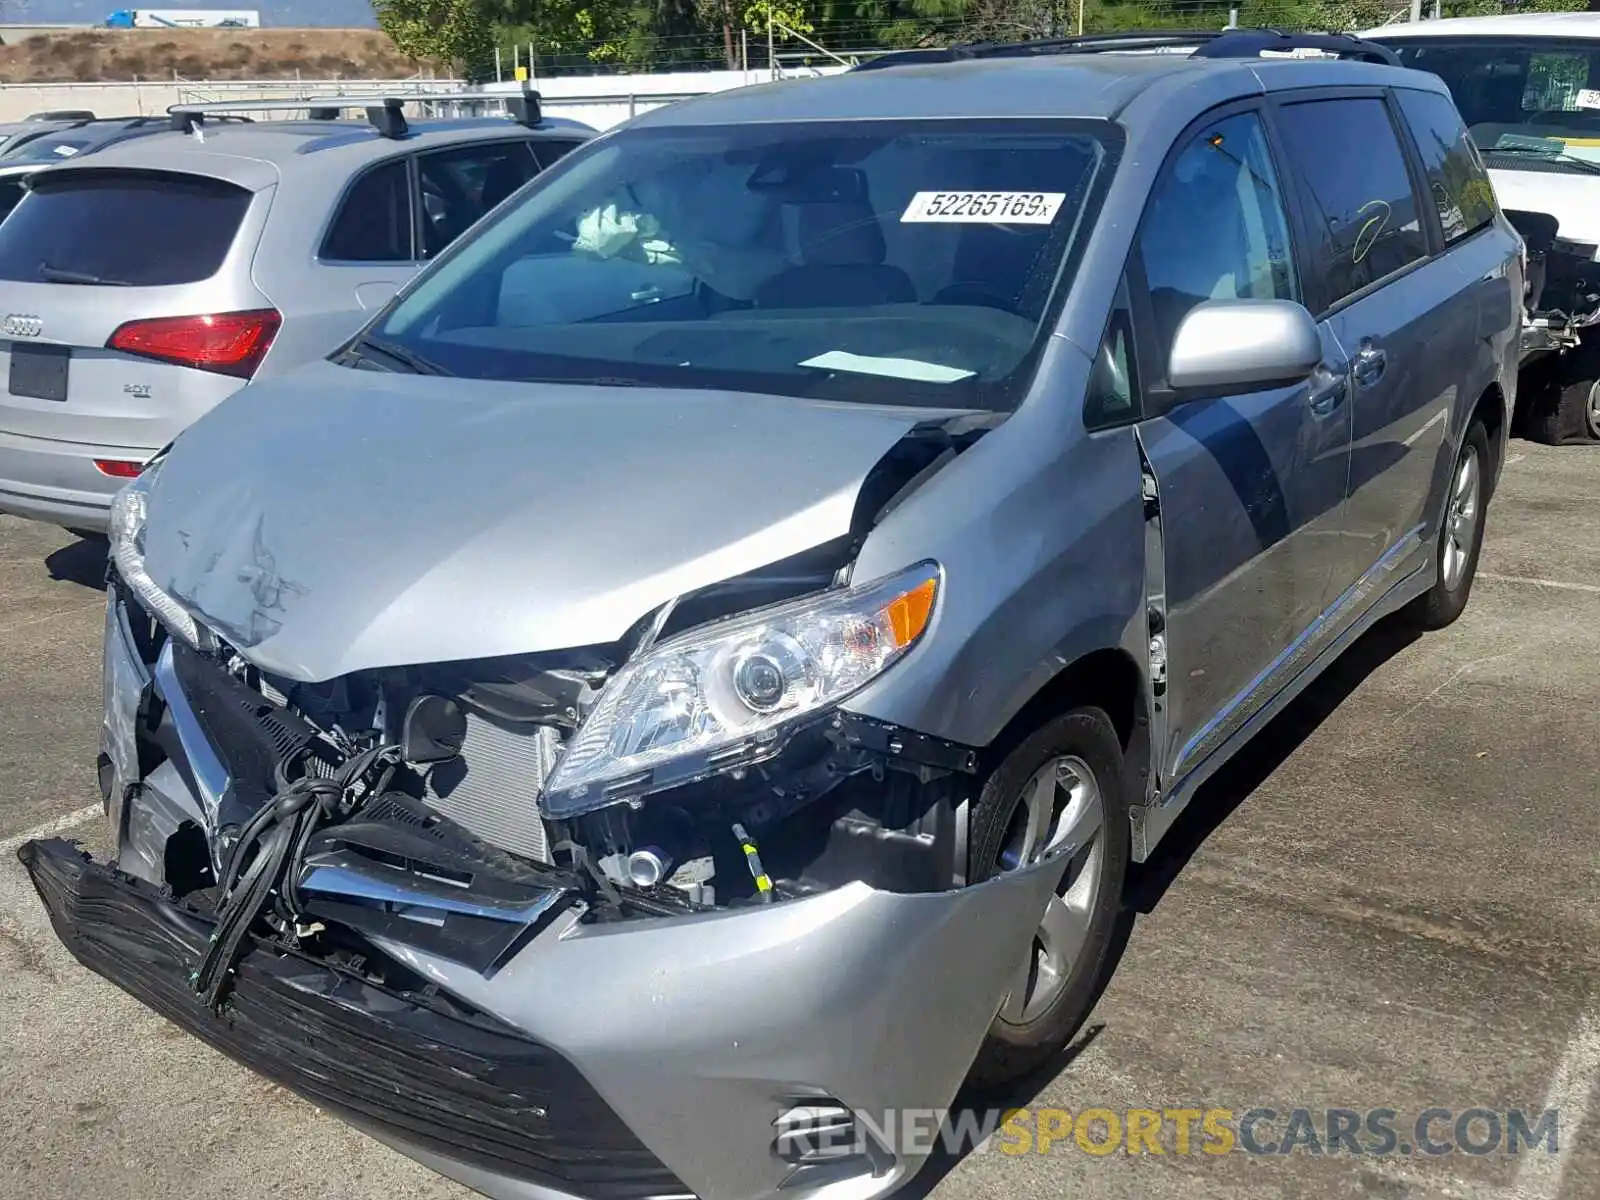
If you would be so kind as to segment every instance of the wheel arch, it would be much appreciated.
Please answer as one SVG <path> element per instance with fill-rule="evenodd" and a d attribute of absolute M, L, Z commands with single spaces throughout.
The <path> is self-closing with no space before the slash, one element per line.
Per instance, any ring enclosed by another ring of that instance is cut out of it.
<path fill-rule="evenodd" d="M 1123 647 L 1103 647 L 1080 654 L 1049 678 L 1012 714 L 988 748 L 995 763 L 1051 718 L 1079 706 L 1092 705 L 1106 711 L 1124 748 L 1126 800 L 1131 815 L 1140 812 L 1146 802 L 1151 768 L 1150 699 L 1148 672 Z"/>

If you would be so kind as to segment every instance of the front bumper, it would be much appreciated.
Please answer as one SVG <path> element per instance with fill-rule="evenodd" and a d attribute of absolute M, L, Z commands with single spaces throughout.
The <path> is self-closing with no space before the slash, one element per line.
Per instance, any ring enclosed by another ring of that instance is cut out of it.
<path fill-rule="evenodd" d="M 246 1066 L 390 1140 L 490 1176 L 514 1177 L 561 1191 L 614 1200 L 683 1196 L 687 1189 L 635 1138 L 562 1056 L 494 1020 L 433 1001 L 377 989 L 357 975 L 307 958 L 258 950 L 239 962 L 234 1001 L 220 1017 L 199 1003 L 188 986 L 188 974 L 204 949 L 213 924 L 206 912 L 164 900 L 156 889 L 90 859 L 66 842 L 29 842 L 20 853 L 59 937 L 77 959 L 165 1017 Z"/>
<path fill-rule="evenodd" d="M 431 1032 L 440 1019 L 404 1008 L 416 1002 L 365 987 L 316 960 L 279 957 L 258 946 L 242 960 L 232 992 L 238 1015 L 217 1022 L 188 993 L 188 973 L 200 956 L 207 923 L 203 915 L 160 902 L 165 840 L 186 825 L 213 835 L 217 809 L 205 781 L 217 764 L 198 763 L 195 726 L 164 739 L 159 754 L 145 741 L 150 697 L 181 686 L 171 671 L 148 671 L 113 588 L 107 623 L 105 758 L 112 828 L 125 876 L 38 843 L 23 852 L 60 935 L 82 961 L 198 1035 L 436 1169 L 502 1200 L 525 1200 L 554 1192 L 610 1200 L 620 1179 L 630 1198 L 688 1193 L 706 1200 L 766 1200 L 778 1196 L 873 1200 L 910 1178 L 934 1146 L 893 1146 L 891 1158 L 799 1169 L 776 1151 L 776 1121 L 788 1108 L 834 1101 L 880 1127 L 907 1110 L 944 1109 L 951 1103 L 1028 947 L 1060 869 L 1049 862 L 974 886 L 944 892 L 895 893 L 855 883 L 811 897 L 701 913 L 593 923 L 574 908 L 536 926 L 495 969 L 480 970 L 429 948 L 425 938 L 365 933 L 373 954 L 432 984 L 444 1004 L 473 1012 L 472 1112 L 489 1114 L 480 1137 L 498 1139 L 486 1150 L 461 1130 L 461 1112 L 431 1093 L 454 1094 L 431 1070 L 383 1092 L 397 1067 L 368 1065 L 346 1043 L 380 1059 L 410 1060 L 417 1019 Z M 520 1072 L 528 1055 L 540 1056 L 562 1080 L 533 1117 Z M 585 1166 L 597 1144 L 607 1150 L 609 1175 Z M 453 1055 L 460 1027 L 444 1021 L 442 1045 Z M 168 719 L 183 697 L 167 695 Z"/>

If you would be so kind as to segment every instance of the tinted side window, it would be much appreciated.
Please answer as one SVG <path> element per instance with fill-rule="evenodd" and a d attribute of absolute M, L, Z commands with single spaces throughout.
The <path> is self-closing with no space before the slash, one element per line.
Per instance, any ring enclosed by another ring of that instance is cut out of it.
<path fill-rule="evenodd" d="M 560 159 L 583 143 L 576 140 L 542 139 L 532 144 L 533 150 L 539 161 L 541 169 L 547 169 Z"/>
<path fill-rule="evenodd" d="M 413 260 L 411 229 L 411 208 L 406 159 L 399 159 L 379 166 L 360 177 L 346 194 L 324 242 L 320 256 L 325 260 L 354 262 L 404 262 Z"/>
<path fill-rule="evenodd" d="M 1457 111 L 1447 97 L 1431 92 L 1402 90 L 1397 93 L 1404 116 L 1411 129 L 1428 176 L 1429 186 L 1447 244 L 1467 236 L 1493 221 L 1497 205 L 1489 177 Z"/>
<path fill-rule="evenodd" d="M 1284 106 L 1279 116 L 1290 166 L 1303 182 L 1313 243 L 1310 249 L 1317 274 L 1325 283 L 1324 303 L 1331 304 L 1427 255 L 1427 247 L 1406 162 L 1384 102 L 1376 98 L 1349 98 L 1302 102 Z"/>
<path fill-rule="evenodd" d="M 0 280 L 98 282 L 131 286 L 164 286 L 196 282 L 216 275 L 233 243 L 251 199 L 251 193 L 233 184 L 203 176 L 109 170 L 68 172 L 52 180 L 41 176 L 0 226 Z"/>
<path fill-rule="evenodd" d="M 1206 126 L 1166 165 L 1151 194 L 1138 242 L 1155 322 L 1155 346 L 1164 360 L 1180 321 L 1194 307 L 1209 299 L 1299 299 L 1285 207 L 1258 113 L 1246 112 L 1224 117 Z"/>
<path fill-rule="evenodd" d="M 538 172 L 538 166 L 526 141 L 475 145 L 418 157 L 423 219 L 423 245 L 425 257 L 435 255 Z"/>
<path fill-rule="evenodd" d="M 1127 310 L 1119 307 L 1113 314 L 1103 339 L 1092 370 L 1087 390 L 1084 421 L 1086 428 L 1093 429 L 1127 420 L 1135 416 L 1137 387 L 1131 329 Z"/>

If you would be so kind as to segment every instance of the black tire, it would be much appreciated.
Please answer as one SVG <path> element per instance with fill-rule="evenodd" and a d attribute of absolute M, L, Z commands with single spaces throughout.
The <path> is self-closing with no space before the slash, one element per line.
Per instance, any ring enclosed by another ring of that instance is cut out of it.
<path fill-rule="evenodd" d="M 1492 488 L 1492 456 L 1485 427 L 1476 417 L 1468 427 L 1446 485 L 1443 510 L 1440 517 L 1435 550 L 1438 576 L 1432 588 L 1412 602 L 1405 611 L 1408 618 L 1424 630 L 1437 630 L 1452 624 L 1467 607 L 1482 546 Z M 1452 516 L 1456 510 L 1456 484 L 1468 455 L 1475 455 L 1478 468 L 1477 505 L 1469 543 L 1464 546 L 1465 554 L 1460 570 L 1454 579 L 1447 578 L 1446 564 L 1453 533 Z"/>
<path fill-rule="evenodd" d="M 1590 444 L 1600 441 L 1600 379 L 1586 378 L 1552 384 L 1533 399 L 1526 424 L 1527 433 L 1531 440 L 1548 445 Z"/>
<path fill-rule="evenodd" d="M 1131 846 L 1125 780 L 1124 752 L 1113 723 L 1102 709 L 1082 706 L 1050 721 L 1012 749 L 988 779 L 971 814 L 969 829 L 969 878 L 976 882 L 1001 873 L 1001 859 L 1024 805 L 1024 787 L 1052 761 L 1069 757 L 1088 767 L 1098 788 L 1104 814 L 1099 835 L 1099 881 L 1088 904 L 1087 932 L 1080 951 L 1048 1006 L 1022 1023 L 1011 1023 L 998 1013 L 977 1056 L 968 1080 L 982 1088 L 1005 1084 L 1033 1072 L 1068 1045 L 1095 1005 L 1116 958 L 1113 950 L 1121 917 Z M 1084 854 L 1062 862 L 1064 885 L 1083 868 Z"/>
<path fill-rule="evenodd" d="M 1521 372 L 1518 385 L 1517 432 L 1534 441 L 1549 445 L 1584 443 L 1600 440 L 1600 414 L 1593 406 L 1600 396 L 1600 339 L 1589 340 L 1565 354 L 1546 357 L 1531 364 Z"/>

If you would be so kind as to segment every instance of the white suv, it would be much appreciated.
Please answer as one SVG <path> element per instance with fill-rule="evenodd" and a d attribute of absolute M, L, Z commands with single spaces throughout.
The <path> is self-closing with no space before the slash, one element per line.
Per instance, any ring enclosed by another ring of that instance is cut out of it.
<path fill-rule="evenodd" d="M 1600 13 L 1565 12 L 1437 20 L 1383 27 L 1363 35 L 1392 47 L 1407 66 L 1435 74 L 1445 81 L 1485 160 L 1499 202 L 1525 237 L 1530 259 L 1526 351 L 1528 366 L 1518 393 L 1521 432 L 1546 443 L 1600 441 L 1600 297 L 1600 21 Z"/>

